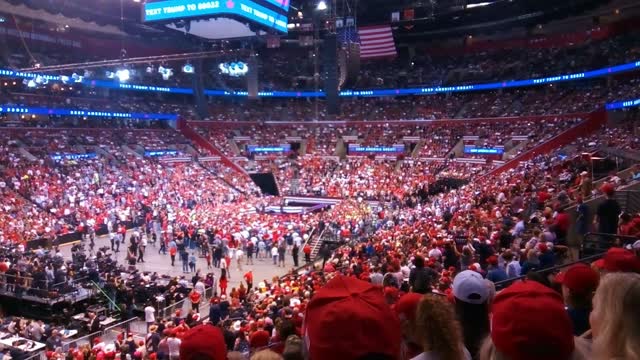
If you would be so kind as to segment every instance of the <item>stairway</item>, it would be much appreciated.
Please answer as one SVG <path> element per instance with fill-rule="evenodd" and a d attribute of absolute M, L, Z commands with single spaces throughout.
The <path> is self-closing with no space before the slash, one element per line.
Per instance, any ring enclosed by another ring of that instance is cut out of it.
<path fill-rule="evenodd" d="M 420 139 L 416 144 L 416 145 L 410 155 L 411 158 L 418 158 L 423 148 L 425 143 L 424 140 Z"/>
<path fill-rule="evenodd" d="M 196 144 L 201 147 L 208 150 L 213 154 L 220 157 L 221 161 L 227 166 L 237 171 L 244 175 L 248 175 L 246 171 L 241 167 L 232 161 L 227 156 L 194 130 L 188 125 L 185 125 L 180 128 L 180 132 L 187 138 L 191 140 Z"/>

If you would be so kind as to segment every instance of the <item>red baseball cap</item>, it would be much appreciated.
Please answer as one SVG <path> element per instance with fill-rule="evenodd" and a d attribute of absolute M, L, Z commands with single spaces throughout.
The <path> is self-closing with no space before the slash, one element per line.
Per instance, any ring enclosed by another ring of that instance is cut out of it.
<path fill-rule="evenodd" d="M 268 332 L 264 330 L 257 330 L 251 334 L 249 341 L 250 347 L 253 349 L 257 349 L 262 348 L 268 346 L 269 342 L 270 336 Z"/>
<path fill-rule="evenodd" d="M 527 360 L 567 360 L 574 350 L 574 343 L 572 323 L 564 307 L 562 297 L 555 291 L 537 282 L 531 281 L 519 281 L 501 292 L 496 296 L 492 306 L 491 338 L 496 348 L 510 359 Z"/>
<path fill-rule="evenodd" d="M 180 360 L 189 360 L 193 359 L 204 360 L 227 360 L 227 349 L 223 334 L 219 328 L 209 325 L 198 325 L 187 331 L 182 338 L 179 351 L 180 355 Z"/>
<path fill-rule="evenodd" d="M 397 317 L 386 303 L 380 288 L 358 279 L 339 275 L 328 282 L 322 289 L 318 290 L 308 305 L 305 316 L 304 331 L 308 353 L 311 360 L 333 360 L 338 357 L 342 360 L 353 360 L 358 359 L 368 354 L 381 354 L 389 356 L 393 359 L 397 359 L 400 353 L 401 335 L 400 323 Z"/>
<path fill-rule="evenodd" d="M 633 272 L 640 273 L 640 259 L 632 252 L 622 248 L 610 248 L 607 252 L 604 257 L 604 269 L 609 272 Z"/>
<path fill-rule="evenodd" d="M 613 185 L 609 183 L 605 183 L 600 187 L 600 191 L 601 191 L 605 194 L 611 196 L 615 191 L 615 189 Z"/>
<path fill-rule="evenodd" d="M 400 320 L 404 320 L 415 321 L 416 317 L 417 307 L 423 296 L 423 294 L 415 293 L 407 293 L 400 298 L 395 305 L 394 309 Z"/>
<path fill-rule="evenodd" d="M 587 294 L 594 291 L 597 287 L 599 282 L 599 277 L 598 273 L 586 264 L 577 264 L 570 267 L 564 272 L 559 273 L 555 278 L 555 281 L 565 286 L 574 293 L 581 294 Z"/>

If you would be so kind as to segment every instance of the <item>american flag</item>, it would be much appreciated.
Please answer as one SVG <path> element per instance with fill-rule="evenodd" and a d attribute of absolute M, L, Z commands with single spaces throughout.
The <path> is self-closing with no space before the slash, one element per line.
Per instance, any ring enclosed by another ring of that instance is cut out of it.
<path fill-rule="evenodd" d="M 390 26 L 385 25 L 375 26 L 361 27 L 357 29 L 353 26 L 349 26 L 342 28 L 339 34 L 338 40 L 344 43 L 353 42 L 360 42 L 360 55 L 361 59 L 367 59 L 385 57 L 392 57 L 397 55 L 393 34 Z"/>

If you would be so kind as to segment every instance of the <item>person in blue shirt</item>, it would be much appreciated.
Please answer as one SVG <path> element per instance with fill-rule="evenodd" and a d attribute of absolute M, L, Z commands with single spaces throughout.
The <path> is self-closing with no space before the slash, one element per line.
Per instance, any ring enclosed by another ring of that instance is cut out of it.
<path fill-rule="evenodd" d="M 555 257 L 553 251 L 547 243 L 539 243 L 538 246 L 539 253 L 538 257 L 541 269 L 542 269 L 554 266 L 555 262 Z"/>
<path fill-rule="evenodd" d="M 586 264 L 580 263 L 570 267 L 565 271 L 560 273 L 555 277 L 554 281 L 562 285 L 562 293 L 566 306 L 566 310 L 572 322 L 574 335 L 578 337 L 590 329 L 589 317 L 592 310 L 592 301 L 593 295 L 599 283 L 599 274 Z"/>
<path fill-rule="evenodd" d="M 506 280 L 508 279 L 508 275 L 504 269 L 498 265 L 498 258 L 494 255 L 487 258 L 488 267 L 488 271 L 486 279 L 494 283 Z"/>

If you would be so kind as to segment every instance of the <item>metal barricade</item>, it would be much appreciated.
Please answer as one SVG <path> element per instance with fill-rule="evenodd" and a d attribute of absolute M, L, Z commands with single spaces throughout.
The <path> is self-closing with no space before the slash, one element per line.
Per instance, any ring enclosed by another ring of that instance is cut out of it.
<path fill-rule="evenodd" d="M 23 360 L 46 360 L 46 351 L 40 351 L 26 358 L 21 359 Z"/>
<path fill-rule="evenodd" d="M 180 318 L 185 317 L 191 304 L 189 298 L 185 298 L 185 299 L 165 307 L 159 310 L 158 316 L 163 319 L 166 319 L 172 316 L 176 311 L 180 309 L 181 311 Z"/>
<path fill-rule="evenodd" d="M 82 345 L 86 343 L 91 343 L 91 339 L 95 337 L 98 337 L 102 335 L 102 331 L 98 331 L 93 333 L 85 335 L 81 337 L 73 339 L 69 339 L 68 341 L 62 343 L 62 348 L 65 353 L 69 350 L 69 345 L 73 343 L 74 343 L 78 346 Z"/>
<path fill-rule="evenodd" d="M 580 250 L 581 252 L 581 257 L 594 255 L 606 252 L 610 248 L 614 246 L 623 246 L 634 243 L 639 237 L 602 233 L 591 232 L 584 235 L 584 239 Z"/>

